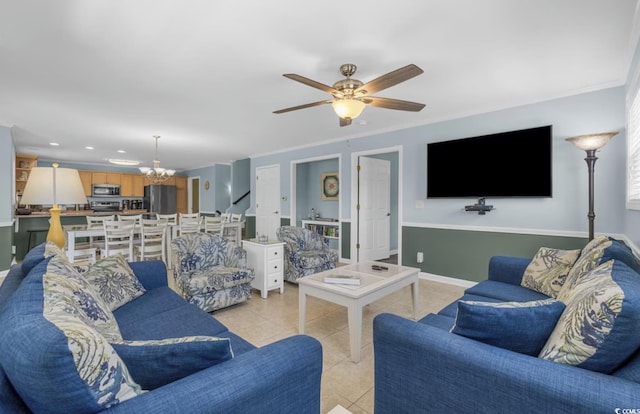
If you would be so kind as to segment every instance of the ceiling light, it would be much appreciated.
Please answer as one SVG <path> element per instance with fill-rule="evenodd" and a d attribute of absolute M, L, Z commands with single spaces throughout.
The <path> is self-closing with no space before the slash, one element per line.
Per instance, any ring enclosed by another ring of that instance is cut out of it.
<path fill-rule="evenodd" d="M 126 151 L 124 150 L 117 150 L 118 153 L 126 153 Z"/>
<path fill-rule="evenodd" d="M 341 99 L 333 102 L 332 106 L 335 112 L 340 118 L 347 119 L 354 119 L 359 116 L 362 112 L 366 105 L 362 101 L 355 99 Z"/>
<path fill-rule="evenodd" d="M 131 160 L 119 159 L 108 159 L 108 162 L 113 164 L 129 166 L 136 166 L 140 164 L 140 161 Z"/>
<path fill-rule="evenodd" d="M 49 145 L 54 146 L 59 146 L 59 143 L 54 142 L 50 142 L 52 143 L 49 143 Z"/>
<path fill-rule="evenodd" d="M 93 150 L 95 148 L 91 146 L 86 146 L 85 149 L 89 150 Z"/>
<path fill-rule="evenodd" d="M 146 167 L 139 167 L 139 169 L 144 176 L 153 184 L 158 184 L 162 183 L 166 181 L 175 174 L 175 170 L 165 169 L 160 167 L 160 162 L 158 159 L 158 141 L 161 136 L 154 136 L 156 143 L 156 148 L 155 157 L 152 168 Z"/>

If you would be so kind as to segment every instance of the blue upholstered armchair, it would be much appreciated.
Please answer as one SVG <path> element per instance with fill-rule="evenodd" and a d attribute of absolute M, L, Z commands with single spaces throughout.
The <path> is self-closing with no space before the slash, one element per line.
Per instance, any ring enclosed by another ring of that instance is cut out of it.
<path fill-rule="evenodd" d="M 284 276 L 285 280 L 296 283 L 298 278 L 326 270 L 335 268 L 338 257 L 338 253 L 328 247 L 327 240 L 321 235 L 304 228 L 289 226 L 282 226 L 277 231 L 277 236 L 279 240 L 285 242 L 284 249 Z"/>
<path fill-rule="evenodd" d="M 173 277 L 176 291 L 191 303 L 195 304 L 207 312 L 226 307 L 242 302 L 251 297 L 251 283 L 254 278 L 254 270 L 247 267 L 245 250 L 217 234 L 203 233 L 190 233 L 173 239 L 171 243 L 173 270 Z"/>

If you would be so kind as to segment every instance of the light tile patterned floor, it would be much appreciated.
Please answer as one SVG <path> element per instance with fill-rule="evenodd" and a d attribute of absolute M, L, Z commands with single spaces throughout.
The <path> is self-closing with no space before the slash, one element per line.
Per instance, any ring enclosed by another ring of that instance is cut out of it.
<path fill-rule="evenodd" d="M 321 389 L 321 413 L 327 413 L 338 404 L 346 408 L 355 414 L 373 414 L 373 364 L 372 321 L 376 315 L 385 312 L 393 313 L 409 318 L 411 314 L 411 301 L 410 288 L 407 287 L 365 307 L 363 317 L 362 357 L 359 363 L 353 363 L 349 357 L 349 340 L 346 308 L 312 297 L 308 298 L 306 333 L 321 341 L 323 348 L 323 369 Z M 231 330 L 258 347 L 298 333 L 298 288 L 296 284 L 285 283 L 285 291 L 280 295 L 278 290 L 270 291 L 267 299 L 261 299 L 259 292 L 255 290 L 251 299 L 244 303 L 214 312 L 214 316 Z M 421 317 L 431 312 L 436 312 L 455 299 L 461 296 L 464 288 L 420 279 L 420 296 L 417 314 Z"/>

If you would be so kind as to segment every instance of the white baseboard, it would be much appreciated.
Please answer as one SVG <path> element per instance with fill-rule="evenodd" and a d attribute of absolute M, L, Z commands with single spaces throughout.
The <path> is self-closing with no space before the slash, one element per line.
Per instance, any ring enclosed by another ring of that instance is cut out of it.
<path fill-rule="evenodd" d="M 471 287 L 477 284 L 478 282 L 455 278 L 442 276 L 437 275 L 423 272 L 420 271 L 419 278 L 432 281 L 453 285 L 462 287 L 467 288 Z"/>

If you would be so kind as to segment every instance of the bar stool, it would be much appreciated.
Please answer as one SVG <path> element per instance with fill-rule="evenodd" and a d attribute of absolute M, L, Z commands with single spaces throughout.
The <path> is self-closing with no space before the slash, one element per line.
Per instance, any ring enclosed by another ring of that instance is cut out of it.
<path fill-rule="evenodd" d="M 40 233 L 48 233 L 48 228 L 46 229 L 28 229 L 27 231 L 29 236 L 28 237 L 28 246 L 27 251 L 31 250 L 35 246 L 33 242 L 34 240 L 37 241 L 37 234 Z"/>

